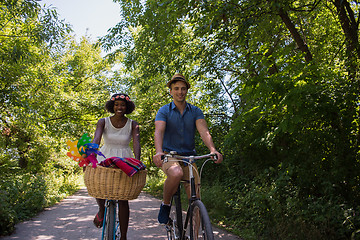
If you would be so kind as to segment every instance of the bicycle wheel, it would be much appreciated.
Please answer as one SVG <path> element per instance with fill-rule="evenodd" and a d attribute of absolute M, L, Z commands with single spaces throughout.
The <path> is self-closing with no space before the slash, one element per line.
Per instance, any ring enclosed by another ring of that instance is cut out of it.
<path fill-rule="evenodd" d="M 197 200 L 192 203 L 193 210 L 192 208 L 192 224 L 190 224 L 190 225 L 192 229 L 190 229 L 190 239 L 192 240 L 196 240 L 200 239 L 205 240 L 214 240 L 214 234 L 213 236 L 212 226 L 205 205 L 199 200 Z"/>
<path fill-rule="evenodd" d="M 114 240 L 115 238 L 115 229 L 116 211 L 116 202 L 111 200 L 112 201 L 107 201 L 105 222 L 105 226 L 103 232 L 103 238 L 101 239 L 108 240 Z"/>
<path fill-rule="evenodd" d="M 173 196 L 172 201 L 170 213 L 170 221 L 167 228 L 168 230 L 168 240 L 175 240 L 182 239 L 183 229 L 182 211 L 181 202 L 180 191 L 180 187 L 179 187 L 176 194 Z"/>

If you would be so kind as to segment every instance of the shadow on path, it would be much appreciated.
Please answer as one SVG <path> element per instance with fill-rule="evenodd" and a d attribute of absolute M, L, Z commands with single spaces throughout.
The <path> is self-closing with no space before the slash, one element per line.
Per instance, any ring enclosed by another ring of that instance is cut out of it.
<path fill-rule="evenodd" d="M 42 211 L 39 215 L 28 221 L 20 223 L 16 225 L 16 230 L 12 235 L 4 237 L 0 237 L 1 240 L 19 239 L 24 240 L 54 240 L 58 239 L 79 240 L 84 240 L 101 239 L 101 229 L 97 229 L 92 222 L 94 217 L 97 212 L 97 205 L 95 199 L 88 196 L 86 188 L 80 190 L 73 195 L 63 200 L 59 203 Z M 164 227 L 157 223 L 157 215 L 161 201 L 145 193 L 141 193 L 137 199 L 129 201 L 130 205 L 130 220 L 128 234 L 128 240 L 153 239 L 166 239 L 166 233 Z M 218 229 L 214 229 L 215 239 L 232 240 L 241 239 L 235 236 Z"/>

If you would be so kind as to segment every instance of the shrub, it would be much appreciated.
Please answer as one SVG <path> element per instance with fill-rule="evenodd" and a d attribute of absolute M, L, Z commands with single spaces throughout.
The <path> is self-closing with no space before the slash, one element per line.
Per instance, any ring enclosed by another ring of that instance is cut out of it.
<path fill-rule="evenodd" d="M 78 190 L 81 183 L 82 177 L 81 168 L 78 167 L 71 164 L 59 165 L 59 161 L 55 164 L 50 162 L 43 171 L 36 174 L 27 173 L 22 171 L 15 171 L 11 174 L 3 175 L 0 176 L 0 217 L 2 220 L 0 223 L 0 235 L 6 235 L 13 232 L 15 224 L 28 219 L 34 216 L 45 207 L 47 207 L 57 202 Z"/>
<path fill-rule="evenodd" d="M 25 173 L 21 175 L 12 175 L 2 176 L 1 180 L 0 191 L 1 198 L 0 213 L 2 221 L 1 224 L 1 230 L 0 234 L 2 235 L 11 233 L 14 229 L 14 225 L 18 222 L 32 217 L 42 209 L 44 205 L 45 201 L 45 182 L 42 177 L 33 174 Z"/>
<path fill-rule="evenodd" d="M 234 197 L 230 205 L 233 209 L 232 213 L 233 219 L 238 219 L 236 224 L 239 229 L 244 229 L 246 233 L 252 232 L 253 236 L 248 236 L 249 239 L 271 239 L 297 240 L 307 239 L 311 240 L 334 239 L 350 239 L 351 234 L 356 235 L 356 228 L 359 224 L 360 218 L 357 213 L 358 209 L 345 203 L 343 199 L 334 197 L 336 195 L 330 195 L 326 196 L 322 195 L 316 196 L 314 195 L 302 196 L 300 189 L 294 182 L 289 171 L 280 171 L 270 170 L 244 183 L 241 189 L 234 190 Z"/>
<path fill-rule="evenodd" d="M 162 198 L 163 189 L 163 185 L 165 180 L 165 174 L 156 167 L 152 166 L 150 166 L 147 168 L 148 172 L 147 177 L 146 184 L 144 188 L 144 191 L 148 192 L 154 196 L 157 197 Z"/>

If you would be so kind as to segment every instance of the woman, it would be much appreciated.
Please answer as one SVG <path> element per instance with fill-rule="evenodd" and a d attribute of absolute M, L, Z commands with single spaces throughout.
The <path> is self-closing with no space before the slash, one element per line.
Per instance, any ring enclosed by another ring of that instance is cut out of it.
<path fill-rule="evenodd" d="M 113 115 L 106 118 L 102 118 L 98 121 L 94 137 L 93 143 L 100 144 L 101 139 L 103 136 L 104 144 L 100 150 L 107 158 L 114 157 L 133 158 L 135 154 L 135 158 L 140 160 L 141 151 L 140 144 L 139 126 L 137 122 L 125 117 L 125 114 L 130 114 L 135 109 L 135 105 L 131 100 L 129 96 L 123 93 L 118 93 L 113 95 L 109 101 L 107 101 L 105 107 L 108 112 L 113 113 Z M 127 240 L 127 232 L 129 220 L 129 205 L 127 200 L 119 200 L 119 217 L 121 236 L 121 240 Z M 102 226 L 105 207 L 105 199 L 96 199 L 99 207 L 99 210 L 93 221 L 96 227 L 101 228 Z M 129 145 L 132 137 L 133 141 L 133 153 Z"/>

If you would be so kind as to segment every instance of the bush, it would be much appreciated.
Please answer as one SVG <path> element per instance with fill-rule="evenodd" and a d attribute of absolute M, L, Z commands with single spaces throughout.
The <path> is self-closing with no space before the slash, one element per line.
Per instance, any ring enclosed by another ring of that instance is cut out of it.
<path fill-rule="evenodd" d="M 236 224 L 238 229 L 243 229 L 247 236 L 246 239 L 286 239 L 297 240 L 307 239 L 311 240 L 334 239 L 349 239 L 352 234 L 355 236 L 356 228 L 359 224 L 360 218 L 357 207 L 348 205 L 340 198 L 334 198 L 335 195 L 319 196 L 312 195 L 302 196 L 300 189 L 294 182 L 290 175 L 291 171 L 277 171 L 273 169 L 267 171 L 253 179 L 248 179 L 243 185 L 241 189 L 234 190 L 234 199 L 229 204 L 232 208 L 232 218 L 237 220 Z M 253 234 L 249 236 L 249 231 Z"/>
<path fill-rule="evenodd" d="M 0 180 L 0 217 L 2 220 L 0 223 L 0 235 L 6 235 L 10 234 L 14 231 L 14 227 L 16 223 L 26 220 L 34 216 L 45 207 L 47 207 L 57 202 L 78 190 L 82 179 L 82 170 L 77 166 L 71 165 L 62 165 L 57 162 L 56 165 L 49 163 L 44 172 L 33 174 L 20 171 L 14 172 L 11 174 L 1 175 Z"/>
<path fill-rule="evenodd" d="M 165 175 L 159 168 L 152 166 L 150 166 L 147 168 L 148 172 L 147 177 L 146 184 L 143 190 L 158 198 L 162 198 L 163 189 L 163 185 L 165 180 Z"/>
<path fill-rule="evenodd" d="M 17 221 L 17 219 L 16 212 L 12 209 L 11 204 L 9 201 L 8 195 L 6 191 L 1 188 L 0 193 L 0 200 L 1 198 L 0 205 L 0 219 L 2 219 L 0 222 L 0 236 L 9 234 L 14 231 L 14 226 Z M 2 186 L 3 184 L 3 180 L 1 185 Z"/>
<path fill-rule="evenodd" d="M 2 176 L 0 188 L 1 201 L 0 210 L 1 220 L 2 218 L 1 226 L 1 230 L 0 234 L 2 235 L 11 233 L 14 229 L 14 225 L 18 222 L 32 217 L 42 209 L 44 205 L 45 201 L 45 195 L 44 193 L 46 188 L 45 183 L 42 177 L 26 173 L 21 175 L 14 175 Z"/>
<path fill-rule="evenodd" d="M 233 201 L 233 197 L 225 187 L 219 184 L 215 184 L 211 186 L 202 184 L 201 191 L 201 199 L 205 205 L 207 209 L 209 215 L 214 224 L 216 224 L 220 227 L 223 227 L 237 234 L 241 234 L 234 225 L 234 219 L 230 219 L 233 214 L 233 209 L 230 203 Z"/>

